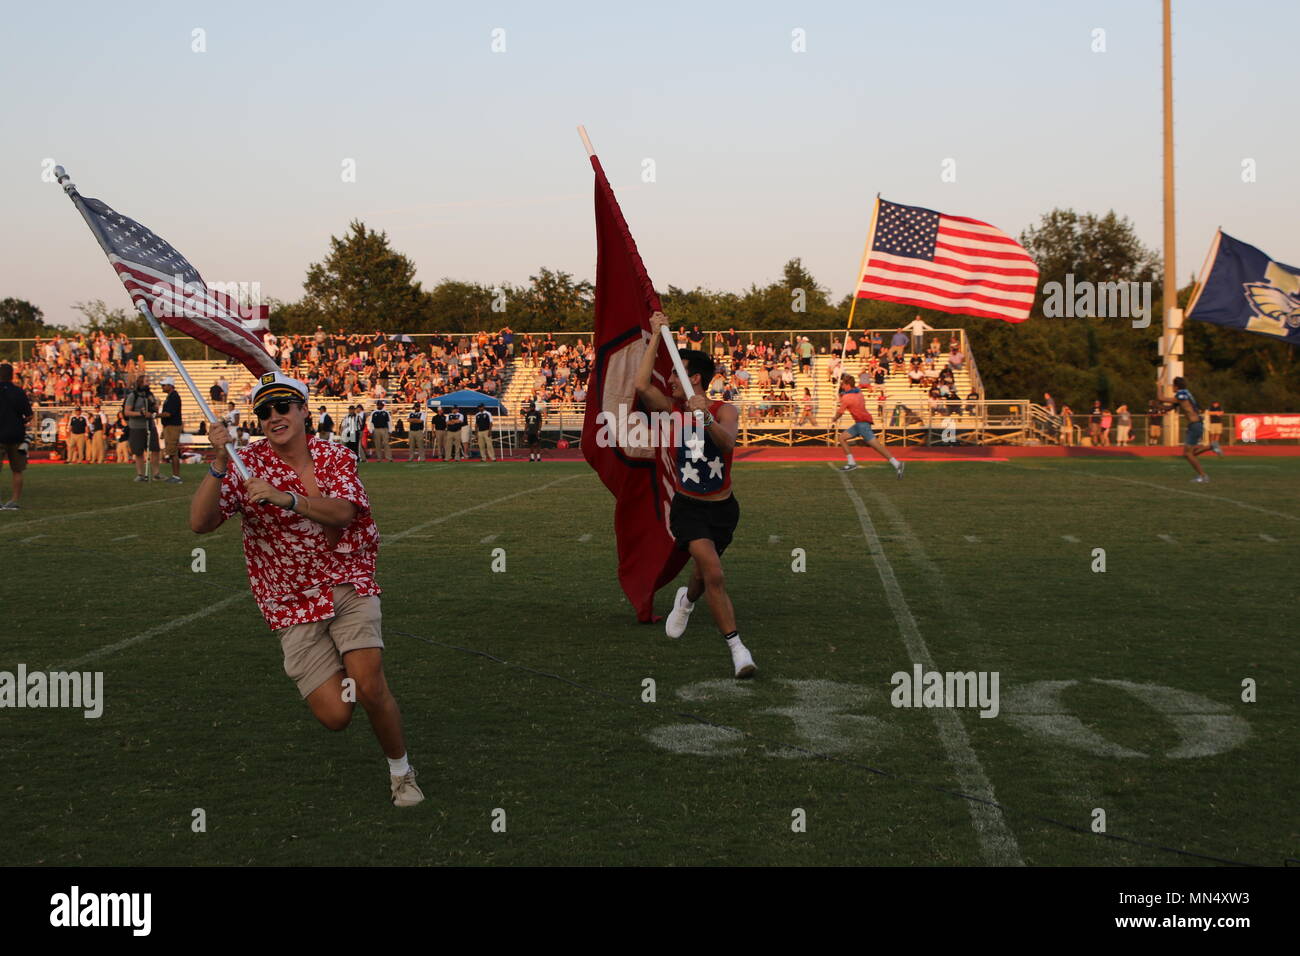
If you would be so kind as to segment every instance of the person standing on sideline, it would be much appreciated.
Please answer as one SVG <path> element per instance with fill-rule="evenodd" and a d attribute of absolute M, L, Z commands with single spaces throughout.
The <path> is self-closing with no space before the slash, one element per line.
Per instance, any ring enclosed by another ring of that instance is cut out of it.
<path fill-rule="evenodd" d="M 1176 377 L 1173 381 L 1175 392 L 1173 400 L 1159 399 L 1160 406 L 1167 410 L 1180 410 L 1188 419 L 1183 455 L 1196 472 L 1196 477 L 1191 480 L 1196 483 L 1208 483 L 1210 479 L 1197 459 L 1201 455 L 1211 451 L 1222 458 L 1223 453 L 1217 441 L 1205 445 L 1201 444 L 1204 432 L 1204 424 L 1199 404 L 1187 387 L 1184 377 Z"/>
<path fill-rule="evenodd" d="M 543 418 L 542 414 L 537 408 L 535 402 L 529 402 L 523 417 L 525 437 L 525 443 L 529 450 L 529 462 L 541 462 L 540 432 Z"/>
<path fill-rule="evenodd" d="M 162 379 L 161 385 L 165 393 L 160 419 L 163 431 L 163 447 L 172 472 L 171 476 L 167 479 L 167 483 L 181 483 L 180 468 L 180 440 L 183 422 L 182 413 L 182 401 L 171 377 Z"/>
<path fill-rule="evenodd" d="M 32 407 L 25 391 L 13 383 L 14 373 L 13 366 L 8 363 L 0 363 L 0 470 L 8 462 L 12 475 L 12 494 L 8 501 L 0 507 L 2 511 L 19 511 L 24 481 L 23 477 L 27 464 L 27 450 L 26 427 L 33 415 Z"/>
<path fill-rule="evenodd" d="M 363 459 L 360 448 L 361 423 L 355 406 L 350 405 L 341 425 L 341 441 L 353 454 L 359 466 Z"/>
<path fill-rule="evenodd" d="M 334 423 L 332 418 L 328 413 L 326 406 L 320 405 L 316 428 L 317 436 L 320 441 L 331 442 L 334 429 Z"/>
<path fill-rule="evenodd" d="M 492 438 L 493 420 L 491 413 L 487 411 L 485 405 L 480 403 L 474 418 L 475 432 L 481 461 L 496 461 Z"/>
<path fill-rule="evenodd" d="M 1130 445 L 1132 418 L 1129 408 L 1126 404 L 1122 404 L 1116 409 L 1117 435 L 1116 445 L 1122 447 Z"/>
<path fill-rule="evenodd" d="M 89 420 L 84 414 L 81 407 L 77 406 L 69 419 L 68 426 L 68 464 L 87 463 L 87 456 Z"/>
<path fill-rule="evenodd" d="M 370 416 L 370 420 L 373 438 L 373 444 L 377 462 L 382 460 L 393 462 L 390 441 L 391 414 L 384 408 L 385 404 L 383 400 L 378 400 L 375 407 Z"/>
<path fill-rule="evenodd" d="M 730 650 L 735 678 L 749 678 L 757 671 L 752 655 L 739 636 L 733 603 L 726 589 L 721 557 L 731 542 L 739 520 L 739 505 L 731 491 L 731 466 L 739 420 L 735 405 L 706 398 L 705 391 L 716 370 L 712 357 L 698 350 L 681 350 L 680 357 L 695 394 L 686 400 L 684 385 L 675 371 L 669 378 L 670 397 L 654 386 L 652 376 L 659 345 L 658 339 L 669 320 L 657 311 L 650 319 L 651 347 L 644 349 L 635 380 L 637 394 L 648 411 L 672 413 L 682 424 L 672 475 L 674 493 L 670 507 L 669 528 L 677 548 L 690 554 L 693 564 L 689 585 L 677 589 L 673 609 L 665 622 L 665 633 L 674 639 L 683 635 L 696 601 L 706 596 L 714 621 Z"/>
<path fill-rule="evenodd" d="M 121 410 L 127 422 L 129 446 L 136 468 L 135 482 L 145 482 L 149 480 L 145 474 L 145 457 L 146 451 L 151 457 L 155 479 L 161 480 L 162 476 L 158 473 L 160 465 L 160 452 L 155 422 L 159 406 L 148 385 L 147 375 L 142 374 L 137 377 L 135 387 L 126 393 Z"/>
<path fill-rule="evenodd" d="M 839 403 L 832 422 L 832 428 L 844 413 L 848 412 L 855 423 L 839 434 L 838 441 L 846 456 L 846 463 L 840 470 L 851 471 L 858 467 L 850 448 L 849 441 L 859 436 L 866 444 L 880 455 L 894 468 L 897 478 L 902 479 L 905 465 L 892 455 L 882 441 L 875 434 L 872 428 L 872 418 L 865 405 L 865 400 L 852 375 L 846 373 L 841 376 Z"/>
<path fill-rule="evenodd" d="M 452 408 L 447 416 L 447 429 L 446 434 L 447 454 L 446 461 L 453 461 L 461 460 L 463 453 L 463 446 L 461 440 L 461 430 L 465 424 L 465 417 L 458 408 Z"/>
<path fill-rule="evenodd" d="M 427 419 L 427 413 L 418 403 L 413 405 L 408 416 L 409 448 L 408 453 L 408 461 L 421 461 L 425 460 L 426 439 L 427 431 L 426 427 Z"/>
<path fill-rule="evenodd" d="M 1215 401 L 1206 410 L 1206 418 L 1208 426 L 1208 436 L 1212 445 L 1219 443 L 1222 435 L 1225 415 L 1221 402 Z"/>
<path fill-rule="evenodd" d="M 388 762 L 391 802 L 398 807 L 414 806 L 425 799 L 409 761 L 399 706 L 387 685 L 382 658 L 380 586 L 374 581 L 380 536 L 352 454 L 309 435 L 306 385 L 281 373 L 271 371 L 261 376 L 252 404 L 266 439 L 249 447 L 241 456 L 252 476 L 242 481 L 224 451 L 230 436 L 224 425 L 214 424 L 210 432 L 217 455 L 192 500 L 189 523 L 195 534 L 211 533 L 236 514 L 241 514 L 244 552 L 252 593 L 269 627 L 278 633 L 284 656 L 284 668 L 315 717 L 329 730 L 342 731 L 352 719 L 355 701 L 361 703 Z"/>
<path fill-rule="evenodd" d="M 90 426 L 90 459 L 92 463 L 102 464 L 106 462 L 107 444 L 107 431 L 109 423 L 100 403 L 96 402 L 89 420 Z"/>
<path fill-rule="evenodd" d="M 447 417 L 441 406 L 437 406 L 431 420 L 433 439 L 433 449 L 432 458 L 445 461 L 449 459 L 449 446 L 447 442 Z"/>

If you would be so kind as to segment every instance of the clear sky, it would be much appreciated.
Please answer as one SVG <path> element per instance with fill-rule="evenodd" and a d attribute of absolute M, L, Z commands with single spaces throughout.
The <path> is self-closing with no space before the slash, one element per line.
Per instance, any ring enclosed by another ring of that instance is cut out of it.
<path fill-rule="evenodd" d="M 1054 206 L 1128 215 L 1148 246 L 1161 247 L 1160 0 L 1020 0 L 881 2 L 438 3 L 434 2 L 75 2 L 10 4 L 0 44 L 4 149 L 0 153 L 0 295 L 33 300 L 54 323 L 75 322 L 73 303 L 98 297 L 117 307 L 130 302 L 79 216 L 56 186 L 40 179 L 46 158 L 66 165 L 81 190 L 147 225 L 181 250 L 209 280 L 259 282 L 264 295 L 296 300 L 306 271 L 354 217 L 387 233 L 395 247 L 412 258 L 426 287 L 444 278 L 523 284 L 541 266 L 594 277 L 591 173 L 574 126 L 587 125 L 656 284 L 736 290 L 777 279 L 783 261 L 796 255 L 838 299 L 852 287 L 874 196 L 984 219 L 1015 235 Z M 1300 264 L 1300 128 L 1294 109 L 1300 5 L 1292 0 L 1174 0 L 1179 279 L 1198 271 L 1216 225 L 1286 262 Z M 955 160 L 956 182 L 940 181 L 945 159 Z M 1242 182 L 1244 159 L 1256 162 L 1256 182 Z M 355 182 L 342 181 L 346 159 L 355 160 Z M 644 161 L 653 160 L 655 182 L 642 182 Z M 204 31 L 205 52 L 193 52 L 195 29 Z M 1093 52 L 1096 29 L 1104 30 L 1105 52 Z M 492 50 L 497 29 L 504 31 L 504 53 Z M 798 29 L 807 51 L 794 52 Z"/>

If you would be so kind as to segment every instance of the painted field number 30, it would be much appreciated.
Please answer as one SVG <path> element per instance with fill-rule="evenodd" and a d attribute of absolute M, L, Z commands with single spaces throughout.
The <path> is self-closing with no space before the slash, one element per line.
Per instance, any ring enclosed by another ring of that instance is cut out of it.
<path fill-rule="evenodd" d="M 768 751 L 769 756 L 788 758 L 873 750 L 897 737 L 898 729 L 881 718 L 853 713 L 885 705 L 885 694 L 867 686 L 832 681 L 783 679 L 775 682 L 793 691 L 793 702 L 786 706 L 764 708 L 755 713 L 789 717 L 802 748 L 789 747 Z M 1135 698 L 1172 727 L 1180 741 L 1162 755 L 1170 759 L 1214 756 L 1240 746 L 1251 734 L 1248 723 L 1225 706 L 1204 696 L 1162 685 L 1095 679 L 1090 682 L 1117 689 Z M 1002 696 L 1002 715 L 1019 729 L 1052 744 L 1105 757 L 1142 759 L 1150 755 L 1104 738 L 1068 710 L 1061 697 L 1078 680 L 1034 682 L 1009 688 Z M 746 749 L 744 736 L 736 730 L 691 721 L 658 727 L 645 734 L 654 745 L 674 753 L 713 757 L 741 755 Z M 687 703 L 742 701 L 757 703 L 758 696 L 752 686 L 731 680 L 709 680 L 686 685 L 676 692 Z"/>

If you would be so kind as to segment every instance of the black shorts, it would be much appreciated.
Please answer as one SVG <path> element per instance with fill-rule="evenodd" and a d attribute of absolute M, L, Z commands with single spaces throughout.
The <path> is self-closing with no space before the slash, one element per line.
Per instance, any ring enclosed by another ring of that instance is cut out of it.
<path fill-rule="evenodd" d="M 722 554 L 731 542 L 740 517 L 738 502 L 734 495 L 724 500 L 716 501 L 703 500 L 678 492 L 673 498 L 670 509 L 670 530 L 678 549 L 688 550 L 691 541 L 704 538 L 713 541 L 718 555 Z"/>
<path fill-rule="evenodd" d="M 525 434 L 526 445 L 530 447 L 539 445 L 540 441 L 540 432 L 528 431 Z"/>
<path fill-rule="evenodd" d="M 144 454 L 147 446 L 148 451 L 153 452 L 160 450 L 158 435 L 153 427 L 145 429 L 128 429 L 128 440 L 131 453 L 137 455 Z"/>

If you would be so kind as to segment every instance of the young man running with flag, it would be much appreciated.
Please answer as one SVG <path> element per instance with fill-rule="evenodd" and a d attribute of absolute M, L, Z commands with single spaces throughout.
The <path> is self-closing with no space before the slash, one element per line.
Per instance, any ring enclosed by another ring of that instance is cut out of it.
<path fill-rule="evenodd" d="M 902 479 L 905 465 L 889 453 L 882 440 L 876 437 L 872 428 L 873 420 L 866 408 L 864 398 L 852 375 L 845 373 L 840 377 L 840 397 L 838 407 L 832 422 L 832 427 L 846 411 L 855 423 L 839 434 L 838 441 L 848 460 L 841 470 L 850 471 L 859 467 L 849 447 L 849 441 L 858 436 L 893 466 L 897 477 Z"/>
<path fill-rule="evenodd" d="M 1184 456 L 1198 475 L 1191 480 L 1196 483 L 1208 483 L 1210 479 L 1196 458 L 1210 451 L 1223 458 L 1223 453 L 1217 440 L 1205 445 L 1201 444 L 1204 432 L 1204 424 L 1199 404 L 1186 385 L 1185 378 L 1177 377 L 1172 381 L 1176 390 L 1173 401 L 1159 399 L 1159 405 L 1168 410 L 1180 410 L 1189 418 L 1184 444 Z"/>
<path fill-rule="evenodd" d="M 708 400 L 704 394 L 715 372 L 715 364 L 707 353 L 687 349 L 679 353 L 695 393 L 688 399 L 676 372 L 669 379 L 671 399 L 653 385 L 652 376 L 663 327 L 669 326 L 667 317 L 658 311 L 650 318 L 651 342 L 642 355 L 635 382 L 637 395 L 649 412 L 671 413 L 682 421 L 682 428 L 674 431 L 684 439 L 675 450 L 673 471 L 674 495 L 670 508 L 669 527 L 678 548 L 688 552 L 694 562 L 689 585 L 678 590 L 664 629 L 670 638 L 680 637 L 699 598 L 706 595 L 714 621 L 731 651 L 735 678 L 750 678 L 757 669 L 752 656 L 739 637 L 733 605 L 725 587 L 721 556 L 731 542 L 739 519 L 739 508 L 730 486 L 732 459 L 739 419 L 737 408 L 725 402 Z"/>
<path fill-rule="evenodd" d="M 218 455 L 191 502 L 190 526 L 198 534 L 213 532 L 236 512 L 242 515 L 244 553 L 253 595 L 269 626 L 280 634 L 285 669 L 317 719 L 330 730 L 343 730 L 352 718 L 355 700 L 362 704 L 389 763 L 391 801 L 398 807 L 414 806 L 424 799 L 408 760 L 399 708 L 386 683 L 382 662 L 380 590 L 374 579 L 379 535 L 352 451 L 307 434 L 307 386 L 279 372 L 266 372 L 261 378 L 252 402 L 266 439 L 239 451 L 252 476 L 243 481 L 231 467 L 225 446 L 232 440 L 225 424 L 213 423 L 209 435 Z"/>

